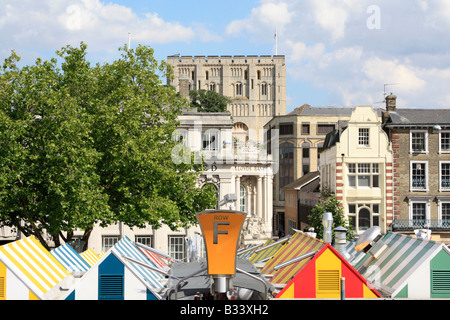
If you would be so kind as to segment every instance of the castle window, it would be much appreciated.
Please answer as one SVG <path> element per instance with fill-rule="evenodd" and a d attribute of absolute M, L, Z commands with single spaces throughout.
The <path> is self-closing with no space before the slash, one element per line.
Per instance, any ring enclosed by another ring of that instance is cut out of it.
<path fill-rule="evenodd" d="M 261 80 L 261 72 L 259 69 L 257 72 L 257 79 L 260 80 Z"/>
<path fill-rule="evenodd" d="M 267 84 L 263 83 L 261 86 L 261 94 L 263 95 L 267 95 Z"/>

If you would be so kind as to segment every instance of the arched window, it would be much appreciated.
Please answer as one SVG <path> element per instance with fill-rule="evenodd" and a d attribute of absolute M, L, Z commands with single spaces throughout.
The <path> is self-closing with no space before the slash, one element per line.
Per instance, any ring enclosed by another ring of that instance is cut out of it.
<path fill-rule="evenodd" d="M 247 191 L 245 186 L 241 184 L 240 187 L 240 211 L 247 212 L 247 206 L 248 200 L 247 195 Z"/>
<path fill-rule="evenodd" d="M 358 219 L 358 223 L 359 231 L 363 231 L 369 229 L 370 227 L 370 220 L 371 214 L 369 209 L 367 208 L 362 208 L 359 210 Z"/>

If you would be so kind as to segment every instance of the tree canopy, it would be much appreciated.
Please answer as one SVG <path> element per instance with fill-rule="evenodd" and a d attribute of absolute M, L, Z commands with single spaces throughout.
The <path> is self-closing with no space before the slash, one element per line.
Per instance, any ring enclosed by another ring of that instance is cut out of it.
<path fill-rule="evenodd" d="M 175 144 L 170 137 L 178 125 L 177 118 L 186 104 L 172 87 L 161 85 L 160 77 L 171 76 L 167 63 L 155 61 L 151 47 L 139 46 L 135 49 L 119 48 L 122 57 L 110 63 L 92 65 L 86 58 L 87 46 L 82 42 L 79 47 L 67 46 L 56 52 L 62 63 L 56 57 L 48 61 L 37 59 L 34 65 L 18 67 L 19 58 L 14 51 L 3 63 L 0 73 L 0 226 L 9 226 L 21 231 L 25 236 L 34 235 L 45 245 L 49 239 L 58 245 L 60 240 L 69 241 L 75 230 L 84 230 L 86 244 L 95 223 L 103 227 L 120 221 L 131 227 L 143 227 L 148 224 L 157 229 L 164 223 L 173 229 L 195 223 L 195 213 L 215 205 L 216 200 L 214 190 L 197 186 L 197 178 L 202 169 L 201 165 L 174 163 L 171 158 L 171 151 Z"/>
<path fill-rule="evenodd" d="M 324 189 L 321 193 L 321 197 L 319 202 L 311 211 L 311 215 L 307 216 L 311 226 L 314 227 L 314 231 L 318 239 L 323 239 L 323 231 L 324 231 L 322 219 L 325 212 L 331 212 L 333 217 L 332 230 L 337 227 L 341 226 L 347 229 L 347 241 L 354 241 L 354 231 L 345 217 L 342 205 L 337 198 L 335 194 L 331 193 L 329 189 Z M 334 240 L 334 231 L 332 231 L 333 242 Z"/>
<path fill-rule="evenodd" d="M 232 100 L 214 91 L 201 89 L 201 90 L 189 90 L 190 104 L 191 108 L 197 108 L 198 111 L 203 112 L 227 112 L 227 104 Z"/>

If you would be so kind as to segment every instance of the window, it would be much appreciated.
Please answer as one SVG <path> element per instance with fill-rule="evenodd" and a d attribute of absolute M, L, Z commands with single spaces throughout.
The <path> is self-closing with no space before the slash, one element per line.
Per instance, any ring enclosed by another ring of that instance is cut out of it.
<path fill-rule="evenodd" d="M 183 236 L 169 236 L 169 248 L 168 253 L 171 257 L 175 259 L 182 260 L 185 258 L 185 237 Z"/>
<path fill-rule="evenodd" d="M 291 123 L 281 123 L 279 127 L 279 133 L 280 135 L 293 134 L 293 124 Z"/>
<path fill-rule="evenodd" d="M 450 131 L 441 131 L 439 134 L 440 139 L 439 152 L 445 153 L 450 152 Z"/>
<path fill-rule="evenodd" d="M 369 129 L 367 128 L 359 128 L 358 133 L 358 145 L 362 147 L 369 147 Z"/>
<path fill-rule="evenodd" d="M 335 129 L 335 125 L 333 124 L 318 124 L 317 129 L 317 133 L 320 134 L 326 134 L 333 131 Z"/>
<path fill-rule="evenodd" d="M 426 203 L 419 202 L 416 202 L 412 203 L 412 219 L 415 220 L 425 220 L 426 218 Z"/>
<path fill-rule="evenodd" d="M 172 136 L 172 140 L 179 143 L 183 144 L 183 145 L 187 146 L 187 144 L 188 130 L 184 129 L 177 129 L 173 132 Z"/>
<path fill-rule="evenodd" d="M 259 69 L 257 72 L 257 79 L 260 80 L 261 80 L 261 72 Z"/>
<path fill-rule="evenodd" d="M 347 178 L 349 187 L 358 188 L 379 188 L 379 164 L 375 163 L 357 163 L 359 164 L 352 163 L 348 163 L 347 166 Z"/>
<path fill-rule="evenodd" d="M 309 135 L 310 133 L 310 124 L 302 124 L 302 134 L 305 135 Z"/>
<path fill-rule="evenodd" d="M 102 239 L 102 251 L 106 251 L 105 252 L 112 248 L 119 240 L 119 236 L 103 236 Z"/>
<path fill-rule="evenodd" d="M 240 187 L 240 211 L 247 212 L 247 191 L 244 185 L 241 184 Z"/>
<path fill-rule="evenodd" d="M 237 83 L 235 87 L 235 95 L 237 96 L 241 96 L 242 94 L 242 85 L 241 83 Z"/>
<path fill-rule="evenodd" d="M 151 236 L 135 236 L 135 242 L 140 243 L 144 245 L 149 247 L 153 247 L 153 237 Z"/>
<path fill-rule="evenodd" d="M 444 189 L 445 190 L 450 190 L 450 162 L 440 162 L 440 190 Z"/>
<path fill-rule="evenodd" d="M 202 147 L 204 151 L 217 151 L 219 147 L 219 131 L 217 130 L 208 130 L 204 132 L 203 131 L 202 143 Z"/>
<path fill-rule="evenodd" d="M 349 223 L 356 232 L 363 232 L 371 227 L 375 226 L 379 226 L 380 220 L 380 204 L 366 204 L 356 203 L 354 204 L 348 204 L 348 213 Z"/>
<path fill-rule="evenodd" d="M 428 149 L 427 148 L 427 135 L 428 135 L 427 131 L 423 130 L 411 130 L 410 133 L 410 147 L 411 153 L 426 153 Z"/>
<path fill-rule="evenodd" d="M 427 163 L 425 162 L 411 162 L 411 169 L 410 167 L 411 175 L 411 181 L 410 179 L 411 190 L 418 191 L 426 191 L 428 187 L 427 174 Z"/>
<path fill-rule="evenodd" d="M 290 183 L 294 180 L 294 146 L 289 143 L 284 143 L 280 145 L 279 154 L 279 183 L 280 201 L 284 201 L 284 191 L 283 187 Z"/>
<path fill-rule="evenodd" d="M 205 73 L 206 80 L 209 80 L 209 73 L 207 70 Z"/>
<path fill-rule="evenodd" d="M 308 142 L 304 142 L 302 145 L 302 171 L 303 175 L 304 175 L 310 172 L 310 145 Z"/>
<path fill-rule="evenodd" d="M 266 95 L 268 94 L 267 91 L 267 84 L 263 83 L 261 86 L 261 93 L 262 95 Z"/>
<path fill-rule="evenodd" d="M 450 202 L 443 202 L 445 203 L 441 203 L 441 219 L 447 222 L 450 222 Z"/>
<path fill-rule="evenodd" d="M 211 83 L 209 86 L 210 91 L 216 91 L 216 88 L 215 83 Z"/>

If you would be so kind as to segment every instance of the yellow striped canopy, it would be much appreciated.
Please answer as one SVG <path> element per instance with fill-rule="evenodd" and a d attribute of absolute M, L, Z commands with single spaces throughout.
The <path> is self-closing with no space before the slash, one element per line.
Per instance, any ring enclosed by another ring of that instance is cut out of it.
<path fill-rule="evenodd" d="M 81 256 L 91 267 L 96 264 L 99 259 L 100 261 L 101 256 L 105 253 L 104 252 L 100 255 L 97 255 L 92 249 L 88 249 L 80 254 Z"/>
<path fill-rule="evenodd" d="M 34 236 L 31 236 L 20 240 L 0 246 L 0 260 L 5 266 L 11 270 L 24 282 L 37 298 L 42 299 L 44 295 L 64 279 L 70 274 L 66 268 L 46 249 L 42 245 Z"/>
<path fill-rule="evenodd" d="M 280 269 L 277 271 L 273 270 L 274 267 L 280 264 L 308 253 L 314 251 L 318 252 L 327 244 L 321 240 L 312 237 L 306 234 L 298 232 L 292 236 L 292 237 L 288 244 L 284 245 L 274 256 L 274 257 L 267 262 L 261 271 L 264 274 L 271 274 L 273 275 L 270 281 L 273 283 L 286 284 L 314 257 L 307 258 Z"/>

